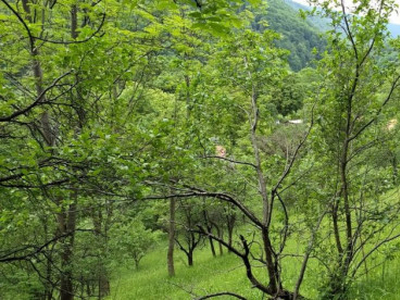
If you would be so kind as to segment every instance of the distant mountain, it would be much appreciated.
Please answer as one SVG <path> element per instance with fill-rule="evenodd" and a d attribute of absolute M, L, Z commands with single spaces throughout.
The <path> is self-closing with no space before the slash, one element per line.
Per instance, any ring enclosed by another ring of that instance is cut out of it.
<path fill-rule="evenodd" d="M 307 19 L 312 25 L 320 31 L 323 32 L 329 30 L 330 26 L 329 25 L 329 20 L 318 16 L 309 16 Z M 301 4 L 291 0 L 281 0 L 284 2 L 292 8 L 298 12 L 300 10 L 307 11 L 311 11 L 311 7 L 306 5 Z"/>
<path fill-rule="evenodd" d="M 301 18 L 297 9 L 291 6 L 287 1 L 277 0 L 270 0 L 268 3 L 268 7 L 267 11 L 252 11 L 255 15 L 255 21 L 252 27 L 256 30 L 261 31 L 267 28 L 281 34 L 281 39 L 276 42 L 277 46 L 288 50 L 291 52 L 289 59 L 289 64 L 294 71 L 298 71 L 312 64 L 312 62 L 316 57 L 312 54 L 314 47 L 318 50 L 323 50 L 326 44 L 325 40 L 321 37 L 320 30 L 309 21 Z M 260 21 L 266 21 L 268 25 L 267 27 Z"/>
<path fill-rule="evenodd" d="M 325 31 L 329 29 L 329 21 L 330 20 L 319 17 L 309 17 L 308 20 L 317 28 L 321 31 Z M 311 7 L 295 2 L 291 0 L 283 0 L 283 3 L 284 2 L 292 8 L 297 11 L 302 10 L 307 11 L 311 10 Z M 400 34 L 400 25 L 398 24 L 391 23 L 389 24 L 388 25 L 388 29 L 392 36 L 393 37 L 398 37 Z"/>
<path fill-rule="evenodd" d="M 268 7 L 266 11 L 258 10 L 254 10 L 255 19 L 253 25 L 253 30 L 262 31 L 266 29 L 271 29 L 280 34 L 282 38 L 275 43 L 278 47 L 286 49 L 290 51 L 289 64 L 292 70 L 297 71 L 312 65 L 314 60 L 320 58 L 313 54 L 313 49 L 317 48 L 317 53 L 321 53 L 324 49 L 326 45 L 326 40 L 322 37 L 322 33 L 330 28 L 329 20 L 316 16 L 308 17 L 305 21 L 299 14 L 300 9 L 306 11 L 311 10 L 311 7 L 297 3 L 291 0 L 267 0 Z M 394 38 L 400 35 L 400 25 L 396 24 L 389 24 L 388 28 Z M 262 21 L 266 21 L 267 25 Z"/>

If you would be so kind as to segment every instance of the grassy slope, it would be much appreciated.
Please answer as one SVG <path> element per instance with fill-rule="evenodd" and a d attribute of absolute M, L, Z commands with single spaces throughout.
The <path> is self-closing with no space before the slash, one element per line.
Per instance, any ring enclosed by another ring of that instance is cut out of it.
<path fill-rule="evenodd" d="M 233 254 L 227 253 L 224 248 L 224 256 L 212 257 L 210 250 L 207 246 L 195 251 L 194 266 L 189 268 L 186 263 L 186 257 L 182 251 L 176 250 L 175 257 L 176 277 L 172 278 L 168 277 L 166 261 L 167 247 L 165 241 L 142 259 L 139 270 L 135 270 L 133 262 L 120 268 L 114 275 L 111 282 L 111 289 L 112 295 L 106 300 L 123 300 L 194 299 L 195 297 L 223 291 L 235 292 L 249 299 L 265 299 L 260 292 L 252 288 L 246 276 L 242 261 Z M 394 252 L 393 250 L 400 249 L 400 239 L 380 248 L 367 262 L 360 270 L 360 276 L 353 285 L 348 299 L 393 300 L 400 299 L 400 251 Z M 297 280 L 302 261 L 302 256 L 310 235 L 305 231 L 291 234 L 284 252 L 294 254 L 284 258 L 282 262 L 283 278 L 283 286 L 289 290 L 293 290 Z M 326 270 L 317 259 L 310 259 L 300 293 L 309 299 L 318 299 L 320 285 L 323 284 L 322 279 L 326 277 Z M 400 195 L 396 189 L 379 198 L 382 205 L 386 202 L 398 201 Z M 243 224 L 238 227 L 236 236 L 240 233 L 246 236 L 250 242 L 254 228 L 248 225 Z M 264 268 L 252 268 L 256 276 L 261 282 L 268 282 Z M 325 219 L 321 228 L 322 236 L 327 236 L 322 232 L 329 232 L 329 220 Z M 298 222 L 304 224 L 303 215 L 291 212 L 297 218 L 290 221 L 294 224 Z M 390 232 L 381 232 L 377 238 L 384 238 Z M 252 246 L 255 252 L 258 246 L 256 241 Z M 233 297 L 219 297 L 216 299 L 233 299 Z M 367 254 L 371 245 L 363 249 Z M 335 246 L 332 235 L 330 245 Z M 278 224 L 277 220 L 273 220 L 271 224 Z M 279 212 L 274 216 L 279 219 Z M 390 260 L 384 258 L 390 256 Z M 317 250 L 322 253 L 322 249 Z"/>
<path fill-rule="evenodd" d="M 262 295 L 257 290 L 253 289 L 245 276 L 245 271 L 241 264 L 241 261 L 232 254 L 226 254 L 213 258 L 208 248 L 200 250 L 195 253 L 194 267 L 190 268 L 186 266 L 185 258 L 179 250 L 176 254 L 176 270 L 177 276 L 173 278 L 167 277 L 166 258 L 166 247 L 159 247 L 144 257 L 139 270 L 134 270 L 133 264 L 120 269 L 111 282 L 112 295 L 107 300 L 121 300 L 182 299 L 192 299 L 190 292 L 198 296 L 214 292 L 229 291 L 238 293 L 249 299 L 262 299 Z M 353 286 L 351 299 L 400 299 L 400 287 L 398 283 L 400 278 L 400 254 L 391 260 L 373 270 L 369 270 L 369 276 L 360 280 Z M 312 299 L 318 299 L 317 280 L 321 273 L 316 264 L 312 262 L 302 287 L 302 294 Z M 289 288 L 293 287 L 298 269 L 300 265 L 297 259 L 289 259 L 284 262 L 288 276 L 283 284 Z M 217 299 L 234 299 L 229 297 L 220 297 Z"/>
<path fill-rule="evenodd" d="M 212 292 L 229 291 L 240 293 L 251 299 L 260 298 L 261 294 L 255 290 L 251 289 L 248 281 L 246 280 L 244 270 L 241 266 L 240 260 L 233 255 L 227 254 L 213 258 L 210 253 L 209 249 L 204 249 L 200 250 L 195 253 L 194 264 L 191 268 L 187 267 L 184 255 L 179 250 L 176 254 L 176 277 L 170 279 L 167 274 L 166 259 L 166 247 L 160 247 L 142 259 L 139 270 L 134 270 L 133 265 L 129 268 L 122 268 L 112 281 L 112 295 L 110 299 L 122 299 L 127 300 L 132 299 L 191 299 L 189 292 L 190 291 L 197 295 L 205 295 Z"/>

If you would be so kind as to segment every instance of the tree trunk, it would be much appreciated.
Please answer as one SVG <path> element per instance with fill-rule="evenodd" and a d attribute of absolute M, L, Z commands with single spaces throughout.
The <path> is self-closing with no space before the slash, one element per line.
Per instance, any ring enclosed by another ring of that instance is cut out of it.
<path fill-rule="evenodd" d="M 169 276 L 175 276 L 174 259 L 175 234 L 175 217 L 176 201 L 175 197 L 170 200 L 170 215 L 169 226 L 168 235 L 169 241 L 167 257 L 168 272 Z"/>
<path fill-rule="evenodd" d="M 227 228 L 228 234 L 228 244 L 230 247 L 228 248 L 228 252 L 230 252 L 229 248 L 232 246 L 233 240 L 233 233 L 236 220 L 236 217 L 234 213 L 232 213 L 230 209 L 228 209 L 224 208 L 226 219 Z"/>
<path fill-rule="evenodd" d="M 393 184 L 395 185 L 397 184 L 398 170 L 398 164 L 397 159 L 395 151 L 393 154 L 392 152 L 392 157 L 391 161 L 393 170 Z"/>
<path fill-rule="evenodd" d="M 61 213 L 59 219 L 59 225 L 63 227 L 59 229 L 61 229 L 62 234 L 68 234 L 70 235 L 63 239 L 62 240 L 61 268 L 62 274 L 61 273 L 60 289 L 60 300 L 74 300 L 73 279 L 72 268 L 73 250 L 75 233 L 76 225 L 76 212 L 77 206 L 76 204 L 77 196 L 75 192 L 75 203 L 70 205 L 67 213 Z"/>
<path fill-rule="evenodd" d="M 214 223 L 213 222 L 213 226 L 216 228 L 217 232 L 217 235 L 220 240 L 223 240 L 223 230 L 218 226 Z M 218 243 L 219 247 L 219 254 L 222 255 L 223 255 L 223 247 L 224 247 L 222 243 L 220 242 Z"/>
<path fill-rule="evenodd" d="M 222 243 L 220 241 L 219 246 L 219 251 L 221 257 L 223 254 L 223 247 L 224 247 Z M 220 237 L 222 239 L 223 238 L 222 233 Z"/>
<path fill-rule="evenodd" d="M 100 299 L 110 294 L 110 284 L 107 276 L 105 270 L 103 273 L 102 271 L 99 277 L 99 299 Z"/>
<path fill-rule="evenodd" d="M 51 282 L 52 266 L 52 255 L 50 252 L 46 265 L 46 276 L 45 295 L 45 299 L 48 300 L 52 300 L 53 298 Z"/>
<path fill-rule="evenodd" d="M 52 300 L 53 298 L 53 287 L 52 283 L 53 263 L 53 253 L 49 245 L 45 247 L 45 252 L 47 253 L 46 258 L 46 270 L 45 277 L 46 281 L 44 285 L 45 285 L 45 293 L 44 299 L 47 300 Z M 44 225 L 44 230 L 45 234 L 44 235 L 45 237 L 49 236 L 48 224 L 47 223 L 47 217 L 44 221 L 43 219 Z"/>
<path fill-rule="evenodd" d="M 135 265 L 135 269 L 138 270 L 139 269 L 139 265 L 140 259 L 134 259 Z"/>
<path fill-rule="evenodd" d="M 213 243 L 213 239 L 210 237 L 209 236 L 209 241 L 212 255 L 214 256 L 212 257 L 216 257 L 216 253 L 215 248 Z M 209 232 L 211 232 L 210 228 L 211 229 L 210 227 Z"/>
<path fill-rule="evenodd" d="M 273 295 L 279 291 L 277 290 L 281 290 L 282 288 L 280 285 L 280 281 L 279 270 L 278 270 L 273 257 L 273 253 L 274 253 L 267 229 L 263 227 L 262 234 L 264 247 L 266 266 L 268 271 L 269 283 L 268 287 Z"/>
<path fill-rule="evenodd" d="M 237 218 L 233 215 L 229 215 L 227 216 L 227 220 L 228 238 L 228 244 L 231 248 L 233 241 L 233 236 L 234 226 L 236 219 Z"/>
<path fill-rule="evenodd" d="M 190 267 L 193 266 L 193 250 L 191 249 L 189 249 L 187 256 L 188 260 L 188 264 Z"/>
<path fill-rule="evenodd" d="M 209 220 L 207 212 L 205 208 L 205 203 L 203 202 L 204 207 L 203 212 L 203 216 L 205 224 L 206 224 L 207 232 L 212 233 L 213 224 Z M 210 235 L 209 237 L 209 241 L 211 252 L 214 258 L 216 255 L 216 253 L 212 237 Z"/>
<path fill-rule="evenodd" d="M 94 230 L 94 233 L 99 241 L 101 241 L 107 249 L 107 241 L 106 230 L 103 230 L 103 223 L 104 223 L 103 219 L 102 208 L 100 207 L 92 207 L 91 211 Z M 101 256 L 99 257 L 98 267 L 99 271 L 97 275 L 98 279 L 98 291 L 99 299 L 110 294 L 110 286 L 107 274 L 107 271 Z M 107 251 L 105 248 L 103 251 Z"/>
<path fill-rule="evenodd" d="M 76 225 L 77 209 L 77 202 L 78 194 L 76 190 L 74 193 L 74 204 L 69 205 L 68 212 L 59 214 L 65 219 L 60 222 L 61 230 L 62 234 L 69 234 L 69 236 L 62 240 L 63 248 L 61 258 L 61 269 L 62 273 L 60 286 L 61 284 L 60 296 L 61 300 L 74 300 L 73 279 L 72 267 L 73 251 Z M 72 4 L 71 11 L 71 37 L 76 39 L 77 35 L 77 6 Z M 54 146 L 55 140 L 54 131 L 49 124 L 48 128 L 50 129 L 51 142 Z M 48 117 L 47 112 L 45 116 Z"/>

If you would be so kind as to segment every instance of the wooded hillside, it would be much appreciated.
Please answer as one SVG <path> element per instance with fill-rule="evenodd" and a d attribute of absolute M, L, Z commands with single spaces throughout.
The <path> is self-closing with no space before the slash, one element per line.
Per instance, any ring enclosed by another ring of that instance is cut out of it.
<path fill-rule="evenodd" d="M 342 2 L 333 7 L 331 1 L 311 1 L 319 8 L 311 13 L 330 21 L 331 30 L 321 34 L 282 1 L 173 0 L 100 1 L 74 0 L 62 1 L 0 0 L 0 299 L 36 300 L 115 299 L 285 299 L 395 299 L 400 292 L 397 282 L 400 263 L 399 134 L 400 42 L 391 38 L 387 28 L 390 15 L 397 5 L 391 1 L 381 2 L 377 8 L 368 1 L 355 1 L 352 9 Z"/>

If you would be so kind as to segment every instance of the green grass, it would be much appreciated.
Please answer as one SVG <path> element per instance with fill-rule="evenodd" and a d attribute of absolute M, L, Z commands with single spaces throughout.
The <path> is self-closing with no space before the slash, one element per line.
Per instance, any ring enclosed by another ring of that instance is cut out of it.
<path fill-rule="evenodd" d="M 261 299 L 261 293 L 256 290 L 251 289 L 251 285 L 245 276 L 245 271 L 240 260 L 233 254 L 226 253 L 222 256 L 212 257 L 210 250 L 206 248 L 195 252 L 194 263 L 194 267 L 188 267 L 186 263 L 184 255 L 180 251 L 176 251 L 175 262 L 176 276 L 171 278 L 167 275 L 166 256 L 167 251 L 165 247 L 160 247 L 143 258 L 139 270 L 134 270 L 134 266 L 125 267 L 120 269 L 111 282 L 112 295 L 108 299 L 118 299 L 122 300 L 137 299 L 191 299 L 190 293 L 198 295 L 205 295 L 212 292 L 229 291 L 239 293 L 251 299 Z M 225 299 L 221 297 L 218 299 Z"/>
<path fill-rule="evenodd" d="M 160 246 L 143 258 L 139 270 L 135 270 L 133 263 L 122 267 L 114 275 L 111 282 L 111 296 L 106 300 L 127 300 L 192 299 L 194 295 L 200 296 L 215 292 L 228 291 L 237 293 L 249 299 L 263 299 L 261 293 L 252 287 L 246 276 L 241 260 L 234 255 L 225 252 L 223 256 L 212 257 L 208 248 L 195 251 L 194 266 L 188 267 L 184 255 L 181 251 L 176 250 L 175 260 L 176 276 L 171 278 L 167 275 L 166 256 L 167 250 L 165 246 Z M 392 260 L 369 271 L 368 276 L 361 277 L 354 283 L 350 292 L 349 299 L 359 300 L 364 299 L 373 300 L 380 299 L 386 300 L 400 299 L 400 255 L 395 255 Z M 311 299 L 318 299 L 318 287 L 322 275 L 322 269 L 315 261 L 311 261 L 301 291 L 303 295 Z M 284 260 L 284 268 L 285 272 L 284 285 L 289 289 L 293 287 L 297 278 L 301 260 L 297 258 L 289 258 Z M 255 269 L 256 276 L 263 278 L 262 269 Z M 231 297 L 220 297 L 217 299 L 234 299 Z M 293 243 L 291 247 L 297 247 Z"/>
<path fill-rule="evenodd" d="M 356 300 L 360 299 L 373 300 L 379 299 L 385 300 L 400 299 L 400 255 L 396 254 L 393 260 L 387 261 L 372 270 L 369 270 L 369 274 L 356 281 L 351 290 L 350 294 L 352 298 Z"/>
<path fill-rule="evenodd" d="M 142 259 L 139 270 L 135 270 L 133 263 L 119 268 L 114 274 L 111 283 L 111 296 L 106 300 L 175 299 L 192 299 L 196 296 L 200 296 L 223 291 L 230 291 L 241 295 L 248 299 L 265 299 L 257 289 L 252 288 L 251 284 L 247 278 L 241 259 L 232 254 L 225 251 L 223 256 L 212 257 L 210 249 L 206 247 L 195 251 L 193 267 L 187 267 L 186 256 L 180 251 L 176 249 L 175 254 L 175 262 L 176 276 L 172 278 L 167 275 L 166 259 L 167 249 L 165 241 Z M 371 256 L 359 271 L 360 275 L 351 286 L 347 298 L 353 300 L 400 300 L 400 255 L 398 241 L 395 241 L 382 247 Z M 306 243 L 308 242 L 308 233 L 293 233 L 288 240 L 284 253 L 296 254 L 282 259 L 282 274 L 283 286 L 289 290 L 293 290 L 298 278 Z M 320 290 L 327 275 L 325 267 L 316 259 L 310 259 L 300 293 L 308 299 L 314 299 L 318 300 L 321 296 Z M 253 268 L 253 272 L 260 282 L 268 283 L 265 267 L 261 268 Z M 329 243 L 335 248 L 332 235 L 330 241 L 324 240 L 324 250 L 318 249 L 320 256 L 326 251 L 326 259 L 330 257 Z M 253 228 L 242 224 L 237 230 L 246 236 L 251 240 Z M 320 232 L 329 232 L 329 221 L 325 220 L 320 228 Z M 294 214 L 298 220 L 292 218 L 292 222 L 304 223 L 299 214 Z M 378 234 L 377 239 L 385 237 L 386 230 Z M 220 297 L 216 299 L 234 299 L 231 297 Z M 368 252 L 372 245 L 368 245 L 364 250 Z M 388 199 L 394 199 L 396 195 L 389 195 Z M 257 250 L 257 243 L 255 243 L 252 250 Z M 390 257 L 389 261 L 386 257 Z"/>

